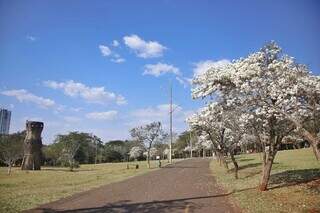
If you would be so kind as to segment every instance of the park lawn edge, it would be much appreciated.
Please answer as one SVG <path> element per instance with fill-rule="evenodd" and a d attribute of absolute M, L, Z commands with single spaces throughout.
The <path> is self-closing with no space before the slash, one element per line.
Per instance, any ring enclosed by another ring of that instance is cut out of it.
<path fill-rule="evenodd" d="M 224 188 L 226 192 L 231 194 L 228 197 L 244 212 L 301 212 L 320 212 L 320 162 L 316 161 L 314 157 L 311 149 L 301 149 L 299 150 L 294 150 L 280 151 L 277 155 L 273 166 L 271 179 L 268 186 L 270 190 L 263 192 L 259 191 L 258 187 L 261 175 L 261 160 L 259 154 L 246 154 L 238 155 L 237 159 L 240 167 L 238 180 L 235 179 L 232 170 L 232 163 L 229 163 L 229 171 L 219 165 L 216 160 L 211 160 L 210 165 L 210 169 L 218 184 Z M 291 181 L 294 174 L 302 171 L 306 173 L 301 182 L 297 183 L 291 182 L 277 183 L 280 176 L 285 181 Z"/>

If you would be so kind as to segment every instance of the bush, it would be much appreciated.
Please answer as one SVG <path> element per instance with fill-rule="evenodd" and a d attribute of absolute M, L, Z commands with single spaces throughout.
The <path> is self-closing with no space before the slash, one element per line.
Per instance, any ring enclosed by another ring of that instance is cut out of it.
<path fill-rule="evenodd" d="M 121 162 L 123 158 L 123 157 L 120 152 L 113 150 L 106 150 L 104 154 L 104 161 L 107 162 Z"/>
<path fill-rule="evenodd" d="M 74 160 L 71 165 L 69 161 L 69 160 L 65 158 L 60 158 L 58 162 L 58 164 L 62 166 L 63 167 L 70 167 L 70 171 L 71 170 L 75 168 L 79 168 L 80 167 L 80 163 L 78 161 Z"/>

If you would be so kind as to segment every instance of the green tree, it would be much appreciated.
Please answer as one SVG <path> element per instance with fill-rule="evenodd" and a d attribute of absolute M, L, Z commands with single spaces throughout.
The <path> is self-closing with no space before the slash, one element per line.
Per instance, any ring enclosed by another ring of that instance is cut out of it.
<path fill-rule="evenodd" d="M 62 145 L 61 155 L 60 159 L 64 164 L 69 166 L 70 167 L 70 171 L 73 171 L 74 167 L 79 164 L 78 163 L 75 159 L 75 157 L 79 149 L 80 145 L 79 136 L 77 132 L 71 132 L 67 135 L 58 135 L 56 138 L 55 142 L 57 143 L 61 143 Z"/>
<path fill-rule="evenodd" d="M 122 161 L 126 161 L 128 157 L 128 152 L 129 154 L 131 144 L 130 143 L 129 141 L 115 140 L 111 141 L 110 141 L 105 144 L 104 147 L 103 157 L 106 162 L 113 162 L 118 161 L 116 162 Z"/>
<path fill-rule="evenodd" d="M 151 123 L 146 125 L 137 127 L 130 130 L 131 136 L 145 146 L 147 150 L 147 158 L 148 168 L 150 168 L 150 151 L 152 147 L 152 146 L 156 141 L 161 140 L 161 135 L 162 137 L 163 133 L 161 126 L 161 122 L 153 122 Z"/>
<path fill-rule="evenodd" d="M 55 166 L 58 164 L 59 159 L 61 156 L 62 151 L 63 147 L 63 144 L 61 143 L 52 143 L 54 144 L 47 145 L 43 147 L 44 160 L 46 164 L 50 165 Z"/>
<path fill-rule="evenodd" d="M 76 148 L 73 158 L 74 162 L 82 164 L 89 163 L 95 163 L 102 160 L 103 143 L 101 139 L 94 135 L 88 133 L 78 132 L 71 132 L 65 135 L 57 135 L 54 143 L 49 145 L 44 148 L 45 160 L 48 163 L 52 165 L 57 165 L 58 163 L 66 165 L 69 165 L 69 161 L 66 152 L 69 153 L 71 152 L 70 147 Z M 71 146 L 76 143 L 78 146 Z"/>
<path fill-rule="evenodd" d="M 185 131 L 181 133 L 178 137 L 174 145 L 174 148 L 179 152 L 183 152 L 186 147 L 190 146 L 190 131 Z M 194 133 L 191 134 L 195 135 Z M 194 146 L 194 143 L 193 144 Z"/>
<path fill-rule="evenodd" d="M 104 152 L 104 160 L 107 162 L 121 162 L 123 159 L 123 157 L 120 152 L 119 152 L 115 150 L 110 149 L 106 149 Z"/>
<path fill-rule="evenodd" d="M 22 158 L 23 154 L 23 141 L 25 137 L 25 132 L 19 132 L 9 135 L 1 135 L 0 138 L 0 160 L 8 166 L 8 172 L 6 173 L 10 174 L 12 165 L 18 160 Z"/>

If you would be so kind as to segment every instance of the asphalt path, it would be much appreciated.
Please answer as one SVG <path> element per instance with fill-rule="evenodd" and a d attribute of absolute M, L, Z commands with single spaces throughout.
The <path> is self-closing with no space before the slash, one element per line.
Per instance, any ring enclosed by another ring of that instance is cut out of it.
<path fill-rule="evenodd" d="M 67 198 L 61 199 L 57 201 L 40 206 L 26 212 L 66 212 L 95 213 L 106 212 L 111 213 L 118 212 L 116 213 L 140 212 L 144 213 L 149 212 L 155 213 L 172 212 L 179 212 L 186 213 L 197 212 L 206 213 L 212 212 L 216 213 L 221 212 L 241 212 L 238 208 L 233 205 L 229 198 L 229 194 L 218 186 L 209 168 L 210 159 L 192 159 L 188 160 L 184 160 L 157 170 L 119 182 L 103 186 L 99 188 L 76 194 Z"/>

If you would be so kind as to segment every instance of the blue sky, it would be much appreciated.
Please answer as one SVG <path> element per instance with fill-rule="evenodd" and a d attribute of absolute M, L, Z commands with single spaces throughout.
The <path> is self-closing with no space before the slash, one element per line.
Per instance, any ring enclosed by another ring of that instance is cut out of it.
<path fill-rule="evenodd" d="M 11 132 L 24 129 L 25 119 L 45 121 L 45 128 L 43 132 L 44 143 L 51 143 L 56 134 L 77 131 L 92 132 L 105 140 L 129 138 L 128 130 L 134 126 L 161 119 L 166 129 L 168 125 L 168 95 L 169 81 L 173 83 L 175 110 L 174 125 L 175 131 L 180 132 L 187 128 L 183 120 L 200 106 L 201 102 L 191 100 L 189 81 L 195 73 L 203 72 L 207 67 L 245 56 L 261 47 L 270 40 L 275 40 L 283 48 L 285 53 L 295 57 L 297 61 L 308 65 L 313 73 L 319 74 L 320 62 L 320 2 L 308 0 L 304 1 L 283 0 L 277 1 L 171 1 L 167 0 L 151 1 L 99 1 L 95 0 L 85 1 L 16 1 L 0 0 L 0 106 L 12 110 Z"/>

